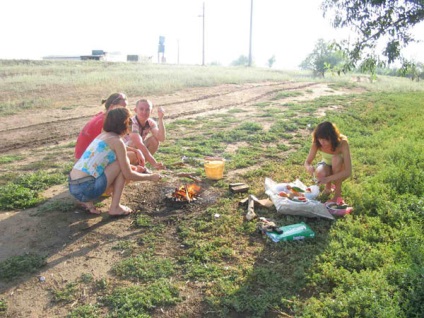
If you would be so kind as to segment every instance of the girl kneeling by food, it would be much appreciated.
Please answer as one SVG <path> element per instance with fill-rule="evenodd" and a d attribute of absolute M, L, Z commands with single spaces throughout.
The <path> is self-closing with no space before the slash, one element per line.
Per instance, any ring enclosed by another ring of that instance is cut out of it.
<path fill-rule="evenodd" d="M 330 122 L 323 122 L 316 127 L 312 135 L 312 144 L 308 155 L 304 164 L 306 171 L 315 177 L 317 183 L 325 185 L 325 193 L 330 194 L 332 190 L 332 184 L 334 184 L 334 195 L 330 202 L 336 202 L 342 195 L 342 182 L 350 176 L 352 172 L 351 156 L 348 142 L 346 136 L 341 134 L 336 126 Z M 319 151 L 323 159 L 317 164 L 316 171 L 312 163 Z"/>

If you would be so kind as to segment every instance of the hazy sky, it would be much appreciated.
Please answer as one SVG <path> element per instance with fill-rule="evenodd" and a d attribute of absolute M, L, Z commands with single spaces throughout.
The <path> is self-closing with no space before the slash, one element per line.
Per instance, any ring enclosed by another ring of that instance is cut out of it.
<path fill-rule="evenodd" d="M 226 66 L 241 55 L 249 56 L 250 8 L 250 0 L 79 0 L 66 1 L 52 0 L 1 0 L 0 5 L 1 18 L 0 23 L 0 59 L 11 58 L 21 59 L 25 58 L 38 59 L 48 55 L 90 55 L 93 49 L 100 49 L 109 52 L 153 56 L 153 61 L 157 62 L 157 48 L 160 34 L 165 37 L 165 57 L 169 63 L 193 64 L 202 64 L 202 7 L 205 2 L 205 63 L 218 62 Z M 277 68 L 295 69 L 313 49 L 318 39 L 322 38 L 327 41 L 346 38 L 349 33 L 334 30 L 328 20 L 323 19 L 319 0 L 254 0 L 253 16 L 252 55 L 256 66 L 266 66 L 269 58 L 275 54 Z M 423 55 L 422 45 L 410 50 L 412 57 L 419 59 L 419 54 Z M 421 34 L 424 41 L 424 28 L 421 24 Z"/>

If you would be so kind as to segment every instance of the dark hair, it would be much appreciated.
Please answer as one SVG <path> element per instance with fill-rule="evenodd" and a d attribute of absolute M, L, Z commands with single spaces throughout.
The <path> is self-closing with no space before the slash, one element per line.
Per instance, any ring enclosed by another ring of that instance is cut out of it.
<path fill-rule="evenodd" d="M 320 144 L 318 139 L 325 139 L 330 141 L 332 146 L 332 150 L 335 151 L 338 145 L 340 144 L 341 140 L 345 138 L 343 135 L 341 135 L 337 127 L 332 123 L 327 121 L 319 124 L 315 129 L 313 133 L 313 141 L 319 150 L 321 148 L 321 144 Z"/>
<path fill-rule="evenodd" d="M 101 104 L 105 104 L 106 111 L 107 110 L 109 110 L 110 106 L 119 104 L 121 100 L 126 100 L 127 98 L 125 94 L 123 93 L 113 93 L 106 99 L 102 99 Z"/>
<path fill-rule="evenodd" d="M 127 108 L 122 107 L 111 110 L 107 112 L 105 120 L 103 126 L 103 130 L 107 132 L 114 132 L 119 135 L 122 135 L 129 132 L 130 118 L 131 114 Z"/>

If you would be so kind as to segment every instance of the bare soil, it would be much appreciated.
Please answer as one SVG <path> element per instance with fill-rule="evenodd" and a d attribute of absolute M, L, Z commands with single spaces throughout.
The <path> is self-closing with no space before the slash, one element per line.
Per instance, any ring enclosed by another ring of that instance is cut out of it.
<path fill-rule="evenodd" d="M 59 306 L 52 301 L 52 291 L 78 279 L 82 273 L 89 273 L 96 279 L 110 277 L 111 266 L 122 259 L 121 251 L 114 248 L 119 240 L 133 240 L 143 229 L 133 227 L 134 217 L 114 218 L 106 214 L 109 199 L 105 198 L 102 216 L 92 215 L 77 209 L 71 213 L 56 211 L 38 214 L 36 208 L 19 211 L 0 211 L 0 261 L 26 253 L 35 253 L 47 256 L 47 265 L 33 275 L 29 274 L 10 282 L 0 281 L 0 297 L 6 300 L 8 307 L 6 317 L 64 317 L 74 307 L 96 301 L 89 289 L 81 291 L 81 297 L 73 303 Z M 321 96 L 352 93 L 352 91 L 334 90 L 322 83 L 297 83 L 288 81 L 276 83 L 254 83 L 239 85 L 224 85 L 208 88 L 193 88 L 162 96 L 146 96 L 166 109 L 165 122 L 202 116 L 223 112 L 235 107 L 249 109 L 248 115 L 253 118 L 255 110 L 254 104 L 269 101 L 279 92 L 304 92 L 300 96 L 286 98 L 284 102 L 311 100 Z M 70 109 L 59 109 L 21 113 L 17 115 L 0 118 L 0 153 L 21 155 L 27 158 L 27 163 L 42 159 L 43 149 L 68 144 L 75 140 L 81 128 L 94 114 L 102 110 L 97 100 L 87 100 L 87 106 Z M 171 176 L 159 183 L 131 183 L 125 190 L 123 202 L 135 210 L 153 218 L 155 223 L 165 225 L 163 245 L 156 247 L 155 253 L 172 258 L 180 255 L 183 248 L 176 238 L 176 228 L 179 220 L 192 217 L 216 201 L 220 194 L 208 180 L 201 180 L 203 191 L 198 201 L 192 204 L 176 204 L 169 201 L 166 196 L 182 181 Z M 185 300 L 173 308 L 158 309 L 153 315 L 157 317 L 178 317 L 184 314 L 188 317 L 202 317 L 202 285 L 188 283 L 181 292 Z M 43 195 L 51 201 L 68 202 L 73 200 L 68 193 L 66 185 L 60 185 L 47 190 Z M 225 177 L 229 182 L 237 172 L 228 170 Z M 235 151 L 236 145 L 229 145 L 229 151 Z M 133 96 L 130 105 L 136 100 L 142 96 Z M 247 116 L 238 113 L 231 116 Z"/>

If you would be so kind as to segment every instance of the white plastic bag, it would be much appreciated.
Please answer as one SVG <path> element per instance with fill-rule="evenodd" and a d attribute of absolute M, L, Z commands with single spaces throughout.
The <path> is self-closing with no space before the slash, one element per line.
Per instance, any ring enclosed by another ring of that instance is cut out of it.
<path fill-rule="evenodd" d="M 283 214 L 294 215 L 309 217 L 322 217 L 334 220 L 334 217 L 328 211 L 324 204 L 314 199 L 319 195 L 319 187 L 315 185 L 309 187 L 310 192 L 305 192 L 306 202 L 300 202 L 294 201 L 286 197 L 279 196 L 280 191 L 287 192 L 287 185 L 293 187 L 297 187 L 305 191 L 308 187 L 306 186 L 298 179 L 291 183 L 277 183 L 269 178 L 265 178 L 265 192 L 270 198 L 277 210 L 279 212 Z"/>

